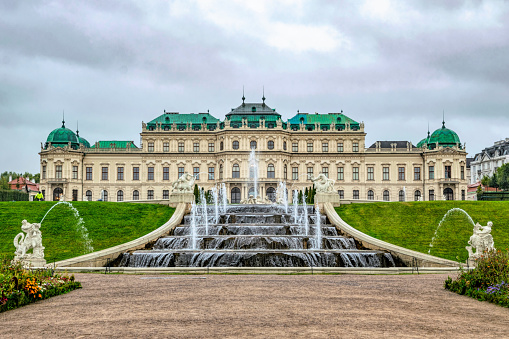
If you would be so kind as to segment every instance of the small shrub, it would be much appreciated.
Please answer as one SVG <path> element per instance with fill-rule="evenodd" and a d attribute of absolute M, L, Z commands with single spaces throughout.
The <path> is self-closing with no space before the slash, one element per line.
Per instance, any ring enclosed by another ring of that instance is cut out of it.
<path fill-rule="evenodd" d="M 456 280 L 452 280 L 449 276 L 444 285 L 445 288 L 457 293 L 475 298 L 482 301 L 487 301 L 495 303 L 505 307 L 509 307 L 509 252 L 497 250 L 495 251 L 486 252 L 481 258 L 476 261 L 476 266 L 473 270 L 467 271 L 462 271 Z"/>

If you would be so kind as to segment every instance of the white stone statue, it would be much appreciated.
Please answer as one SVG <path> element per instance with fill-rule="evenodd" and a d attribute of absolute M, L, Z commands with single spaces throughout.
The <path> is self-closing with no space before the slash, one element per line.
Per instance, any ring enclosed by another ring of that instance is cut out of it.
<path fill-rule="evenodd" d="M 313 183 L 314 183 L 315 187 L 317 193 L 330 193 L 334 192 L 334 185 L 335 181 L 326 177 L 323 173 L 320 173 L 317 177 L 313 178 L 313 177 L 310 178 Z"/>
<path fill-rule="evenodd" d="M 478 223 L 474 226 L 473 233 L 468 242 L 470 246 L 466 246 L 466 250 L 468 251 L 469 255 L 469 259 L 476 259 L 482 256 L 485 251 L 491 251 L 495 250 L 493 238 L 491 234 L 491 230 L 493 225 L 491 221 L 487 223 L 487 226 L 482 226 Z M 476 250 L 474 254 L 472 248 Z"/>
<path fill-rule="evenodd" d="M 21 230 L 27 234 L 22 233 L 22 232 L 16 235 L 14 239 L 14 246 L 16 247 L 15 256 L 14 260 L 20 260 L 30 262 L 39 262 L 43 261 L 45 264 L 44 255 L 44 248 L 42 245 L 42 235 L 40 229 L 41 225 L 38 223 L 28 223 L 27 220 L 23 220 L 22 223 Z M 34 249 L 32 254 L 26 253 L 31 249 Z"/>
<path fill-rule="evenodd" d="M 194 176 L 189 173 L 184 173 L 181 177 L 176 180 L 172 185 L 172 193 L 193 193 L 193 189 L 195 180 Z"/>

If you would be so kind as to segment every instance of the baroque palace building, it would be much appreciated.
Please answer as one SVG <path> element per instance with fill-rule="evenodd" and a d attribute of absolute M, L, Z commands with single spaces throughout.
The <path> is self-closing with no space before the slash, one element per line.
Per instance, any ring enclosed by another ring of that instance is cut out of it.
<path fill-rule="evenodd" d="M 468 181 L 466 174 L 466 152 L 455 132 L 443 126 L 422 140 L 415 147 L 410 141 L 377 141 L 367 148 L 365 144 L 364 124 L 353 120 L 341 112 L 324 114 L 299 113 L 285 122 L 277 111 L 265 104 L 265 97 L 262 103 L 246 103 L 243 96 L 242 104 L 228 113 L 223 122 L 209 113 L 183 114 L 168 111 L 147 123 L 142 122 L 141 144 L 138 148 L 133 141 L 99 141 L 91 145 L 76 133 L 65 127 L 65 123 L 50 133 L 40 152 L 41 178 L 40 188 L 47 200 L 104 200 L 115 201 L 168 199 L 174 181 L 185 172 L 195 175 L 197 184 L 207 190 L 224 182 L 229 193 L 230 202 L 237 203 L 246 198 L 253 189 L 249 161 L 250 152 L 254 147 L 258 160 L 258 192 L 261 197 L 273 200 L 278 183 L 285 180 L 288 190 L 303 190 L 313 184 L 309 178 L 322 173 L 336 182 L 334 186 L 341 199 L 381 200 L 388 201 L 433 200 L 456 200 L 465 199 Z"/>

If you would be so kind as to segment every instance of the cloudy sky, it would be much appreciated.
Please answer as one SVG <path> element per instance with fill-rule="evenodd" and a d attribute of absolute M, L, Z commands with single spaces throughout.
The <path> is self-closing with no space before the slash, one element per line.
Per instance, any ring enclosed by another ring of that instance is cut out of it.
<path fill-rule="evenodd" d="M 256 1 L 179 0 L 175 1 L 36 1 L 0 0 L 0 170 L 39 172 L 40 143 L 45 141 L 50 131 L 60 126 L 64 109 L 66 126 L 75 130 L 78 120 L 80 134 L 92 143 L 98 140 L 134 140 L 138 146 L 142 121 L 150 121 L 167 110 L 185 113 L 209 111 L 219 119 L 241 103 L 243 85 L 247 102 L 260 102 L 264 86 L 266 103 L 288 119 L 298 111 L 326 113 L 342 111 L 355 120 L 365 122 L 368 146 L 376 140 L 410 140 L 415 144 L 426 135 L 428 122 L 432 131 L 440 127 L 444 110 L 446 126 L 457 132 L 471 156 L 496 141 L 509 136 L 509 1 L 459 1 L 453 0 L 393 1 L 389 0 L 355 1 L 308 0 Z"/>

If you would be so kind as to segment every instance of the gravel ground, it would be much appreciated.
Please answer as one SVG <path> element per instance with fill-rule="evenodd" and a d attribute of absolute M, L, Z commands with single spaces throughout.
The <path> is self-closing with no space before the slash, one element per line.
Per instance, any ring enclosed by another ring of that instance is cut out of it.
<path fill-rule="evenodd" d="M 450 338 L 458 337 L 465 338 L 509 338 L 509 310 L 486 302 L 481 302 L 443 290 L 443 282 L 448 275 L 401 275 L 397 276 L 343 275 L 312 275 L 289 276 L 265 275 L 209 275 L 205 276 L 177 275 L 132 275 L 76 274 L 77 280 L 82 282 L 83 289 L 0 314 L 0 334 L 1 338 L 66 337 L 130 337 L 226 338 L 249 337 L 277 338 L 292 337 L 396 338 L 400 337 L 413 338 L 431 337 Z"/>

